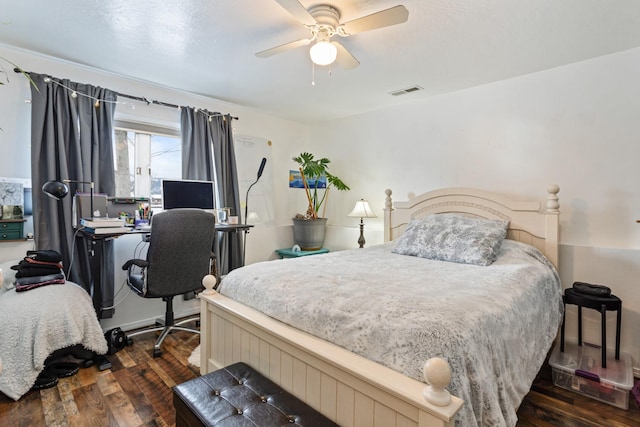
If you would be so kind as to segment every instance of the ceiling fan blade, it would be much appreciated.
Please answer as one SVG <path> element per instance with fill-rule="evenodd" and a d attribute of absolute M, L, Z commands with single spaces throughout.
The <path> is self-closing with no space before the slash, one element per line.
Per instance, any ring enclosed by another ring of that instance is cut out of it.
<path fill-rule="evenodd" d="M 402 4 L 394 7 L 377 12 L 354 20 L 343 24 L 338 27 L 339 34 L 346 36 L 397 24 L 403 23 L 407 21 L 409 12 Z"/>
<path fill-rule="evenodd" d="M 254 55 L 261 58 L 266 58 L 283 52 L 292 49 L 303 46 L 309 45 L 313 39 L 302 39 L 295 41 L 278 46 L 265 50 L 259 52 Z"/>
<path fill-rule="evenodd" d="M 336 41 L 331 42 L 337 49 L 337 54 L 336 61 L 340 67 L 347 70 L 352 69 L 356 67 L 360 64 L 358 60 L 340 43 Z"/>
<path fill-rule="evenodd" d="M 303 24 L 306 25 L 315 25 L 316 21 L 313 17 L 307 10 L 299 1 L 295 0 L 276 0 L 276 2 L 282 6 L 286 10 Z"/>

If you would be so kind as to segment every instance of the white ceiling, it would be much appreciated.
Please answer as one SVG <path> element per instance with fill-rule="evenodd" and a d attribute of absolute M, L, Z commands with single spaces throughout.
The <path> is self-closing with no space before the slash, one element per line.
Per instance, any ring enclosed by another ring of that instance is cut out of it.
<path fill-rule="evenodd" d="M 353 70 L 315 66 L 315 86 L 312 86 L 312 67 L 306 46 L 268 58 L 256 58 L 256 52 L 309 36 L 309 32 L 274 0 L 16 0 L 4 1 L 0 9 L 0 42 L 129 77 L 175 88 L 258 109 L 280 117 L 304 121 L 325 120 L 347 116 L 395 104 L 501 80 L 640 46 L 640 0 L 299 0 L 306 7 L 322 3 L 332 4 L 342 15 L 342 23 L 400 4 L 410 10 L 407 23 L 358 34 L 340 40 L 361 63 Z M 423 87 L 423 91 L 394 97 L 388 93 L 415 85 Z M 43 73 L 48 70 L 30 70 Z"/>

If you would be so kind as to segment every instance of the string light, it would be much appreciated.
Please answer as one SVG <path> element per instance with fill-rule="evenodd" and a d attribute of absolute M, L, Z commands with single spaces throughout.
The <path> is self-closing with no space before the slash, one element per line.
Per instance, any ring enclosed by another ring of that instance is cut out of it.
<path fill-rule="evenodd" d="M 43 80 L 46 83 L 52 83 L 58 86 L 62 87 L 71 92 L 70 94 L 71 98 L 76 99 L 79 95 L 91 99 L 94 103 L 94 108 L 100 108 L 100 102 L 107 103 L 126 105 L 130 103 L 100 99 L 81 92 L 78 92 L 74 89 L 65 85 L 62 83 L 49 77 L 44 77 Z"/>
<path fill-rule="evenodd" d="M 212 122 L 213 117 L 222 117 L 223 121 L 226 121 L 226 115 L 216 112 L 211 113 L 206 110 L 197 108 L 199 109 L 195 109 L 196 113 L 198 113 L 206 116 L 208 120 L 208 122 Z"/>
<path fill-rule="evenodd" d="M 72 88 L 67 86 L 60 82 L 49 77 L 44 77 L 43 80 L 46 83 L 52 83 L 64 88 L 71 92 L 70 96 L 75 99 L 79 96 L 82 96 L 91 99 L 94 103 L 95 108 L 99 108 L 101 102 L 106 103 L 117 104 L 125 106 L 132 110 L 135 110 L 135 104 L 131 102 L 119 101 L 115 101 L 97 98 L 81 92 L 78 92 Z M 222 117 L 225 122 L 227 117 L 222 113 L 216 112 L 211 113 L 206 110 L 197 108 L 195 111 L 200 114 L 207 116 L 209 122 L 211 122 L 213 117 Z M 138 100 L 147 104 L 148 105 L 152 104 L 181 108 L 180 106 L 175 106 L 159 101 L 153 100 L 149 100 L 145 97 L 142 97 Z"/>

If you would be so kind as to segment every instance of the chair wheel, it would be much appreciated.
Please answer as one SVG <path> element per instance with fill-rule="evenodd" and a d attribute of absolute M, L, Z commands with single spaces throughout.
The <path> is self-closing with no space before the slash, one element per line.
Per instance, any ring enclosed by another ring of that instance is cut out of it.
<path fill-rule="evenodd" d="M 153 357 L 156 358 L 161 356 L 162 354 L 162 350 L 158 349 L 155 349 L 154 347 L 153 353 Z"/>
<path fill-rule="evenodd" d="M 133 338 L 129 337 L 127 337 L 126 341 L 126 345 L 129 346 L 133 345 Z"/>

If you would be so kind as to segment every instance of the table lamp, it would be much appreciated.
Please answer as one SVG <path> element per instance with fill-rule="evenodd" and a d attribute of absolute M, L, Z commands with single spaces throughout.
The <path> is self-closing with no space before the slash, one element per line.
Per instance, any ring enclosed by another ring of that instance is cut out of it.
<path fill-rule="evenodd" d="M 81 181 L 65 179 L 61 181 L 47 181 L 42 187 L 42 191 L 50 197 L 59 200 L 67 196 L 69 192 L 69 188 L 67 183 L 73 183 L 90 184 L 90 215 L 92 219 L 94 215 L 94 181 Z"/>
<path fill-rule="evenodd" d="M 363 233 L 363 226 L 364 228 L 363 218 L 373 218 L 377 217 L 374 213 L 369 206 L 368 202 L 364 199 L 359 199 L 356 203 L 352 211 L 347 215 L 350 217 L 360 217 L 360 235 L 358 241 L 359 247 L 363 248 L 365 243 L 365 239 Z"/>

